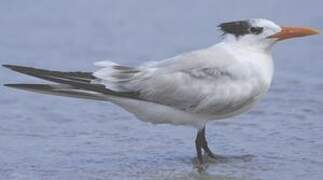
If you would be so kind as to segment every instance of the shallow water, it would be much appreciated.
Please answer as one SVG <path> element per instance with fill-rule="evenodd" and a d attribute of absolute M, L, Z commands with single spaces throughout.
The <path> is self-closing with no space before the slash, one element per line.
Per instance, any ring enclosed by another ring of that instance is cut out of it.
<path fill-rule="evenodd" d="M 284 42 L 274 48 L 276 72 L 272 88 L 264 100 L 250 112 L 232 119 L 211 123 L 207 126 L 207 135 L 210 147 L 219 154 L 226 157 L 226 162 L 209 162 L 207 171 L 200 175 L 192 168 L 195 154 L 194 141 L 195 129 L 165 125 L 151 125 L 137 120 L 131 115 L 111 104 L 107 103 L 33 94 L 0 87 L 0 179 L 91 179 L 247 179 L 283 179 L 288 180 L 301 179 L 318 180 L 323 178 L 323 75 L 322 36 L 318 36 Z M 222 2 L 209 0 L 195 2 L 186 0 L 176 1 L 165 0 L 155 1 L 144 0 L 138 1 L 125 0 L 115 1 L 62 1 L 25 1 L 12 0 L 0 2 L 0 64 L 17 64 L 61 70 L 94 70 L 93 62 L 106 59 L 112 59 L 121 64 L 134 65 L 151 60 L 157 60 L 195 49 L 206 47 L 220 40 L 220 33 L 216 29 L 217 24 L 223 21 L 265 16 L 281 24 L 305 25 L 323 29 L 322 1 L 299 1 L 295 2 L 272 0 L 264 2 L 253 0 L 240 4 L 234 0 Z M 40 82 L 40 80 L 17 74 L 1 68 L 0 73 L 0 83 L 15 82 Z"/>

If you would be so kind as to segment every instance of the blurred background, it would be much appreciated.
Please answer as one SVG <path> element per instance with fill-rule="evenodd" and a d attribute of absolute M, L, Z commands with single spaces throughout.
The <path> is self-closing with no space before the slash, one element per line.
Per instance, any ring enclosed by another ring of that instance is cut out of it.
<path fill-rule="evenodd" d="M 249 154 L 255 156 L 251 160 L 233 159 L 225 163 L 210 164 L 206 174 L 198 175 L 193 169 L 192 160 L 195 156 L 194 140 L 196 131 L 190 128 L 162 125 L 157 126 L 141 122 L 125 111 L 109 103 L 74 99 L 34 94 L 0 87 L 0 179 L 78 179 L 243 179 L 250 180 L 254 179 L 317 180 L 323 178 L 323 79 L 323 54 L 323 39 L 322 35 L 278 43 L 273 50 L 276 72 L 272 88 L 264 100 L 248 113 L 231 119 L 212 123 L 206 128 L 210 147 L 218 154 L 230 156 L 237 156 Z M 198 1 L 188 0 L 68 0 L 1 0 L 0 5 L 0 64 L 15 64 L 67 71 L 94 71 L 94 61 L 112 60 L 118 63 L 134 66 L 147 61 L 164 59 L 185 52 L 210 46 L 221 40 L 221 33 L 217 29 L 218 23 L 255 17 L 267 18 L 281 25 L 293 25 L 308 26 L 323 30 L 322 1 L 317 0 L 297 1 L 270 0 L 266 1 L 251 0 L 247 1 L 227 0 L 223 1 L 205 0 Z M 42 82 L 39 80 L 0 68 L 0 83 L 27 82 Z"/>

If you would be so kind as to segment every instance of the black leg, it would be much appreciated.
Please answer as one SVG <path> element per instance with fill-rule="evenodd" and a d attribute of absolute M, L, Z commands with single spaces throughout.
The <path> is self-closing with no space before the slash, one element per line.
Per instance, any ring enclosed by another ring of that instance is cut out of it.
<path fill-rule="evenodd" d="M 208 156 L 212 158 L 217 158 L 212 152 L 209 148 L 207 142 L 205 135 L 205 127 L 202 128 L 202 129 L 198 131 L 195 142 L 197 155 L 198 165 L 198 167 L 197 167 L 200 172 L 204 170 L 204 165 L 202 153 L 202 148 Z"/>
<path fill-rule="evenodd" d="M 195 142 L 196 149 L 197 155 L 197 159 L 199 164 L 202 165 L 203 163 L 202 151 L 203 139 L 203 133 L 201 129 L 200 131 L 198 131 Z"/>
<path fill-rule="evenodd" d="M 217 158 L 216 157 L 213 152 L 209 149 L 207 141 L 205 135 L 205 127 L 200 131 L 202 140 L 201 139 L 202 143 L 202 147 L 207 155 L 213 158 Z"/>

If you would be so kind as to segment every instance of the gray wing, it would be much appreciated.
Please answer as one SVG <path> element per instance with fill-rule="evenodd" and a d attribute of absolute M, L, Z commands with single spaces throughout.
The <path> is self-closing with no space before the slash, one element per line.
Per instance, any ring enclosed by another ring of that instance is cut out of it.
<path fill-rule="evenodd" d="M 177 108 L 185 111 L 197 113 L 222 115 L 239 109 L 247 104 L 252 102 L 259 89 L 255 87 L 256 82 L 252 80 L 246 81 L 239 80 L 236 76 L 229 71 L 211 67 L 209 68 L 199 68 L 180 71 L 166 75 L 158 76 L 148 80 L 145 80 L 137 87 L 140 93 L 140 98 Z"/>
<path fill-rule="evenodd" d="M 233 63 L 234 59 L 218 59 L 224 57 L 218 55 L 214 56 L 209 54 L 188 54 L 188 55 L 176 57 L 160 63 L 156 63 L 132 69 L 128 69 L 118 70 L 113 63 L 107 63 L 104 68 L 94 73 L 97 78 L 102 80 L 98 82 L 103 84 L 108 88 L 118 91 L 131 92 L 138 92 L 141 99 L 173 107 L 182 110 L 190 112 L 208 114 L 215 114 L 220 115 L 239 109 L 247 103 L 254 101 L 254 97 L 261 91 L 256 86 L 257 80 L 248 77 L 240 76 L 246 72 L 233 71 L 233 69 L 238 69 L 239 63 Z"/>

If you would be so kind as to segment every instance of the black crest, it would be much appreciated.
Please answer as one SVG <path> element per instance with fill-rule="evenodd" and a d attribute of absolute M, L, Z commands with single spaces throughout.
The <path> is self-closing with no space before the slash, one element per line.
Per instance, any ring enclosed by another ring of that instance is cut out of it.
<path fill-rule="evenodd" d="M 223 23 L 218 26 L 224 33 L 227 33 L 235 35 L 236 37 L 250 33 L 251 24 L 247 21 L 235 21 L 233 22 L 229 22 Z"/>

